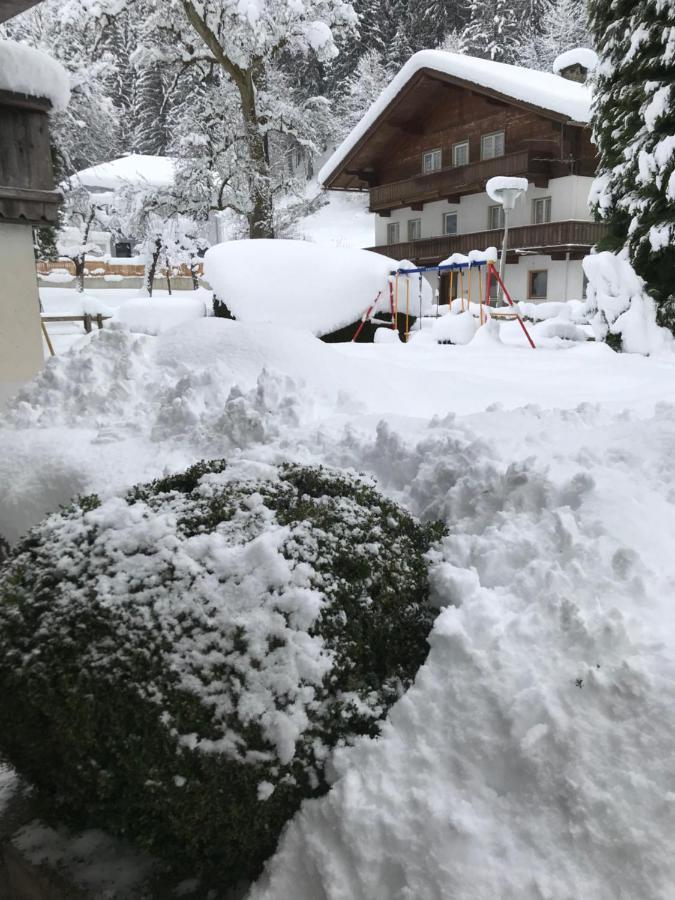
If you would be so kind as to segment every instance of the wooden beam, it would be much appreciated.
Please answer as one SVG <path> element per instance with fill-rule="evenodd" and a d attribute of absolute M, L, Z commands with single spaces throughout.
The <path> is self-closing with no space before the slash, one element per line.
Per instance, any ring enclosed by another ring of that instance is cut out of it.
<path fill-rule="evenodd" d="M 422 211 L 424 208 L 424 202 L 420 202 L 418 203 L 412 203 L 410 207 L 412 211 Z"/>
<path fill-rule="evenodd" d="M 548 188 L 549 184 L 549 178 L 544 175 L 533 175 L 532 180 L 535 186 L 539 188 Z"/>
<path fill-rule="evenodd" d="M 462 196 L 459 193 L 447 195 L 444 199 L 450 204 L 459 204 Z"/>

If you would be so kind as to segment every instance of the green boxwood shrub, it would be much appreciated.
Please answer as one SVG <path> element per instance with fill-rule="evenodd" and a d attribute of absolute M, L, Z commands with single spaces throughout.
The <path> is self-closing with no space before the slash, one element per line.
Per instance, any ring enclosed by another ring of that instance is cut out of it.
<path fill-rule="evenodd" d="M 16 548 L 0 573 L 0 751 L 35 788 L 48 815 L 73 827 L 99 827 L 130 840 L 185 872 L 201 873 L 231 884 L 255 876 L 275 846 L 280 830 L 304 798 L 326 791 L 325 767 L 332 748 L 359 735 L 376 735 L 389 707 L 408 686 L 425 657 L 433 614 L 428 605 L 426 550 L 443 534 L 440 524 L 421 525 L 363 480 L 321 468 L 279 466 L 268 480 L 231 481 L 224 461 L 212 461 L 132 490 L 125 498 L 86 497 L 35 527 Z"/>

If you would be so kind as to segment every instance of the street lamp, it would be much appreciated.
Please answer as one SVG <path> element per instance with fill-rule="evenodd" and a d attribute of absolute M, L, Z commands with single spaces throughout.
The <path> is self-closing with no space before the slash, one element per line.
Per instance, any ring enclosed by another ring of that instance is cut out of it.
<path fill-rule="evenodd" d="M 504 214 L 504 232 L 499 271 L 500 281 L 504 283 L 505 270 L 508 240 L 509 212 L 514 209 L 516 202 L 528 189 L 528 182 L 527 178 L 500 176 L 495 176 L 486 182 L 486 191 L 489 197 L 497 203 L 501 204 Z M 501 297 L 501 286 L 500 288 L 500 299 Z"/>

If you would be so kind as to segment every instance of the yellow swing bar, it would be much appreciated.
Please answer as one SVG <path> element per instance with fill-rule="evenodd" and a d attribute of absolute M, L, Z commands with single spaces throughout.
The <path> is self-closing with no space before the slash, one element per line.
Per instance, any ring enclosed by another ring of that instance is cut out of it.
<path fill-rule="evenodd" d="M 410 295 L 410 279 L 409 275 L 406 279 L 406 313 L 405 336 L 405 342 L 408 342 L 409 336 L 409 317 Z"/>
<path fill-rule="evenodd" d="M 485 320 L 484 303 L 483 293 L 482 276 L 482 272 L 480 266 L 478 269 L 478 283 L 479 291 L 480 313 L 480 324 L 483 325 Z"/>

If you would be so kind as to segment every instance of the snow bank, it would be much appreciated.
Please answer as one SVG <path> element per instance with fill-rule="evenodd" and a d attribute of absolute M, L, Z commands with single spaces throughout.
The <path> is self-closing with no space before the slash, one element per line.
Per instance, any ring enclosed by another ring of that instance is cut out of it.
<path fill-rule="evenodd" d="M 584 257 L 583 266 L 588 281 L 586 310 L 597 338 L 603 341 L 608 333 L 621 336 L 622 348 L 625 352 L 647 354 L 672 351 L 674 344 L 672 334 L 666 329 L 657 325 L 654 300 L 645 292 L 644 283 L 632 267 L 625 252 L 618 255 L 607 251 Z"/>
<path fill-rule="evenodd" d="M 598 64 L 598 56 L 591 48 L 573 48 L 557 56 L 552 65 L 552 71 L 557 75 L 564 69 L 578 64 L 590 72 L 594 71 Z"/>
<path fill-rule="evenodd" d="M 504 96 L 561 114 L 576 122 L 588 122 L 590 118 L 591 93 L 585 86 L 546 72 L 535 71 L 522 67 L 440 50 L 423 50 L 412 56 L 365 114 L 361 120 L 319 171 L 318 181 L 325 185 L 338 166 L 342 164 L 366 133 L 419 71 L 426 69 L 453 76 L 471 85 L 488 88 Z"/>
<path fill-rule="evenodd" d="M 0 40 L 0 90 L 24 94 L 49 100 L 54 111 L 63 111 L 70 101 L 70 85 L 68 73 L 62 65 L 45 53 L 29 46 L 8 40 Z"/>
<path fill-rule="evenodd" d="M 141 297 L 128 300 L 120 305 L 114 316 L 115 321 L 128 327 L 132 332 L 156 335 L 180 325 L 207 315 L 208 302 L 203 291 L 183 292 L 159 298 Z"/>
<path fill-rule="evenodd" d="M 275 240 L 242 240 L 216 245 L 208 250 L 205 257 L 205 277 L 220 299 L 225 302 L 237 319 L 249 323 L 273 323 L 305 329 L 316 335 L 324 335 L 357 321 L 380 294 L 381 309 L 388 308 L 388 275 L 399 265 L 395 260 L 363 250 L 316 245 L 305 241 Z"/>

